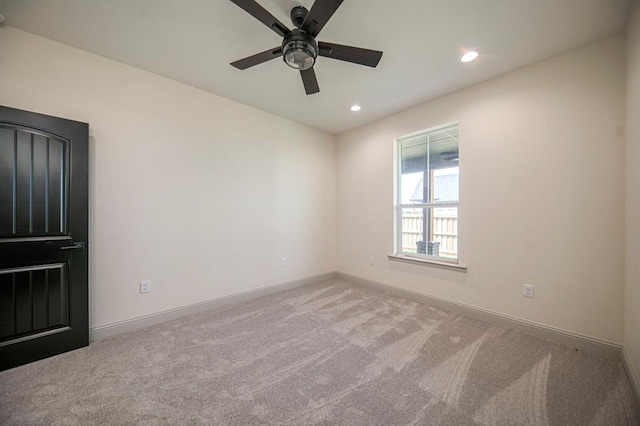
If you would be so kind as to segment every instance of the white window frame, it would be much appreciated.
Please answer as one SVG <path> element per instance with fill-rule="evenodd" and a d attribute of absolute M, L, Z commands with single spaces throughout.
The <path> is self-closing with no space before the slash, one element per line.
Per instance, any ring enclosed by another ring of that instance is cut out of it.
<path fill-rule="evenodd" d="M 456 207 L 458 214 L 458 224 L 460 216 L 460 196 L 457 202 L 439 202 L 423 203 L 401 204 L 402 189 L 401 186 L 402 181 L 401 177 L 402 165 L 401 144 L 403 140 L 438 132 L 455 126 L 459 128 L 459 122 L 452 122 L 403 136 L 394 139 L 394 254 L 389 258 L 413 258 L 417 260 L 438 264 L 444 264 L 459 265 L 459 250 L 460 238 L 459 227 L 457 236 L 458 250 L 455 258 L 446 258 L 427 254 L 415 253 L 405 253 L 402 248 L 402 208 L 437 208 Z M 458 142 L 458 151 L 459 149 L 459 140 Z M 460 161 L 457 166 L 460 167 Z"/>

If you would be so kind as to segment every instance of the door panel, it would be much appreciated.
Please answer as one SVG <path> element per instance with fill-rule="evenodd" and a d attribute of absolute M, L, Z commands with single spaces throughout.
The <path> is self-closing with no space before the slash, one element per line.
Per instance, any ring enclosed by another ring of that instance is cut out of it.
<path fill-rule="evenodd" d="M 66 232 L 65 215 L 65 198 L 68 191 L 67 177 L 65 172 L 68 165 L 69 141 L 49 135 L 39 134 L 32 130 L 0 123 L 0 174 L 2 181 L 0 192 L 3 206 L 0 212 L 0 236 L 61 235 Z"/>
<path fill-rule="evenodd" d="M 15 336 L 40 332 L 69 325 L 69 302 L 67 264 L 63 263 L 0 270 L 0 286 L 2 293 L 0 297 L 1 317 L 0 339 Z"/>
<path fill-rule="evenodd" d="M 87 345 L 88 341 L 88 257 L 85 249 L 88 235 L 88 124 L 4 107 L 0 107 L 0 370 L 5 369 Z"/>

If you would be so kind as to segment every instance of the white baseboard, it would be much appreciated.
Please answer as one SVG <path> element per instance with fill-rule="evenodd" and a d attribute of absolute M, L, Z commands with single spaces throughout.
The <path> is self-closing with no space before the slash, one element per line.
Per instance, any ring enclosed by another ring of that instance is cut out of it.
<path fill-rule="evenodd" d="M 259 297 L 268 295 L 312 283 L 327 280 L 337 276 L 336 271 L 262 287 L 228 296 L 221 297 L 177 308 L 151 314 L 105 325 L 95 327 L 90 329 L 90 340 L 91 342 L 116 335 L 136 330 L 182 317 L 220 308 L 226 307 L 251 300 Z"/>
<path fill-rule="evenodd" d="M 231 295 L 126 320 L 96 327 L 90 329 L 90 341 L 94 341 L 143 328 L 182 317 L 229 306 L 297 287 L 338 277 L 386 292 L 461 314 L 504 327 L 513 329 L 542 338 L 618 359 L 622 359 L 635 391 L 640 395 L 640 388 L 635 370 L 622 345 L 516 317 L 408 289 L 342 272 L 331 272 L 267 286 Z"/>
<path fill-rule="evenodd" d="M 375 288 L 383 291 L 450 311 L 461 314 L 507 328 L 512 329 L 541 338 L 603 355 L 611 358 L 620 359 L 622 354 L 623 345 L 539 323 L 466 304 L 377 281 L 338 271 L 338 277 L 363 285 Z"/>
<path fill-rule="evenodd" d="M 640 406 L 640 378 L 634 365 L 631 359 L 626 347 L 624 347 L 622 353 L 622 362 L 630 382 L 635 395 L 637 401 Z"/>

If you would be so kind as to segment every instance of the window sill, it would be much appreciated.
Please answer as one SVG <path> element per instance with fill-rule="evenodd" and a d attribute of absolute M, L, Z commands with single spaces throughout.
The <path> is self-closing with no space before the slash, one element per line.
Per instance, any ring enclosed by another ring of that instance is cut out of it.
<path fill-rule="evenodd" d="M 455 263 L 444 262 L 433 260 L 414 257 L 403 255 L 399 255 L 389 254 L 388 257 L 389 260 L 400 261 L 417 264 L 421 264 L 427 266 L 437 267 L 456 271 L 461 272 L 467 272 L 467 266 L 465 266 Z"/>

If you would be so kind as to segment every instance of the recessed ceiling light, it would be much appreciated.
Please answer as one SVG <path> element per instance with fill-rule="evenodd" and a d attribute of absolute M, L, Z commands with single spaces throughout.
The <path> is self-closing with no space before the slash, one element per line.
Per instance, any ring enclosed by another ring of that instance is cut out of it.
<path fill-rule="evenodd" d="M 474 51 L 469 51 L 460 58 L 461 62 L 465 63 L 470 62 L 474 60 L 478 57 L 478 53 Z"/>
<path fill-rule="evenodd" d="M 361 110 L 361 106 L 357 105 L 354 105 L 350 107 L 350 110 L 354 112 L 360 111 Z"/>

